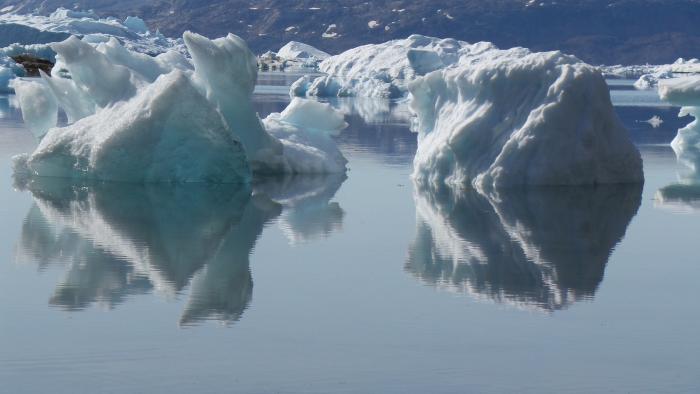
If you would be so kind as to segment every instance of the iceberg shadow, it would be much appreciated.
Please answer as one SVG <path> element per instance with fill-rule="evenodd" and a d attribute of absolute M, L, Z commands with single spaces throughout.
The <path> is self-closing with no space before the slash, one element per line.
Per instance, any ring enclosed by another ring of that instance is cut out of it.
<path fill-rule="evenodd" d="M 428 285 L 454 292 L 509 305 L 548 312 L 565 309 L 577 301 L 593 298 L 604 276 L 605 268 L 613 249 L 624 237 L 627 227 L 640 207 L 642 185 L 600 185 L 596 187 L 542 187 L 513 190 L 488 197 L 473 191 L 464 191 L 460 194 L 454 194 L 447 188 L 440 191 L 416 188 L 417 229 L 415 238 L 410 247 L 405 270 Z"/>

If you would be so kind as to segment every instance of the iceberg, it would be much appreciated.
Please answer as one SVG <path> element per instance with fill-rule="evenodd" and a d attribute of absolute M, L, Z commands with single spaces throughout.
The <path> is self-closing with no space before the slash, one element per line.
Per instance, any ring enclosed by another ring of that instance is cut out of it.
<path fill-rule="evenodd" d="M 695 119 L 686 126 L 680 129 L 671 144 L 678 160 L 690 169 L 690 173 L 682 177 L 679 182 L 660 189 L 656 194 L 656 205 L 677 210 L 686 210 L 697 211 L 700 207 L 700 82 L 700 76 L 688 76 L 684 77 L 661 81 L 658 90 L 660 98 L 675 105 L 682 106 L 678 117 L 691 116 Z"/>
<path fill-rule="evenodd" d="M 599 70 L 561 52 L 534 53 L 522 48 L 507 50 L 490 50 L 478 56 L 463 58 L 458 65 L 431 73 L 412 82 L 410 86 L 410 108 L 416 115 L 414 127 L 418 134 L 418 148 L 414 161 L 413 177 L 418 183 L 439 187 L 446 185 L 459 188 L 472 187 L 487 193 L 501 188 L 528 185 L 575 185 L 643 182 L 642 160 L 640 155 L 613 109 L 608 88 Z"/>
<path fill-rule="evenodd" d="M 392 98 L 399 98 L 405 95 L 408 82 L 429 72 L 457 63 L 462 56 L 473 56 L 494 48 L 492 44 L 484 42 L 472 44 L 452 39 L 441 39 L 419 35 L 412 35 L 405 39 L 394 40 L 379 44 L 370 44 L 351 49 L 338 55 L 332 56 L 320 63 L 319 70 L 327 75 L 313 79 L 307 78 L 298 81 L 293 89 L 293 93 L 298 96 L 339 97 L 354 96 Z"/>
<path fill-rule="evenodd" d="M 291 41 L 285 45 L 276 53 L 279 57 L 285 60 L 320 62 L 331 56 L 329 54 L 310 45 L 295 41 Z"/>
<path fill-rule="evenodd" d="M 35 152 L 15 158 L 15 171 L 19 174 L 89 180 L 131 182 L 191 182 L 246 183 L 250 180 L 250 171 L 242 144 L 232 135 L 214 107 L 208 103 L 182 72 L 176 71 L 159 78 L 156 82 L 140 91 L 133 99 L 108 107 L 67 127 L 51 129 L 41 140 Z M 21 99 L 23 115 L 26 110 Z"/>
<path fill-rule="evenodd" d="M 183 37 L 192 58 L 193 66 L 176 52 L 171 51 L 154 58 L 128 50 L 112 39 L 95 47 L 75 37 L 51 45 L 56 52 L 57 65 L 51 77 L 42 73 L 41 82 L 19 81 L 16 86 L 25 86 L 20 103 L 27 123 L 41 140 L 34 154 L 16 157 L 15 171 L 26 176 L 51 176 L 96 181 L 248 183 L 253 173 L 319 173 L 345 172 L 347 162 L 332 138 L 346 126 L 342 115 L 326 104 L 300 99 L 293 100 L 283 112 L 271 114 L 261 121 L 252 107 L 252 96 L 257 76 L 256 60 L 243 40 L 233 35 L 214 40 L 188 32 Z M 56 103 L 67 115 L 70 125 L 55 128 L 55 106 L 44 106 L 40 112 L 31 104 L 41 100 Z"/>
<path fill-rule="evenodd" d="M 100 19 L 92 12 L 75 11 L 59 8 L 49 16 L 26 14 L 6 13 L 0 15 L 0 48 L 0 80 L 0 92 L 12 92 L 8 82 L 15 77 L 25 77 L 25 71 L 11 59 L 16 56 L 27 55 L 55 63 L 55 52 L 49 44 L 63 41 L 72 36 L 77 36 L 85 42 L 96 46 L 113 40 L 133 51 L 153 56 L 173 51 L 183 55 L 187 53 L 182 40 L 167 38 L 158 32 L 152 33 L 141 18 L 127 17 L 123 22 L 113 18 Z"/>
<path fill-rule="evenodd" d="M 70 35 L 79 36 L 95 43 L 104 42 L 113 37 L 119 39 L 128 49 L 143 53 L 154 55 L 174 49 L 184 52 L 184 47 L 181 40 L 168 38 L 157 32 L 151 32 L 140 18 L 128 17 L 122 21 L 115 18 L 100 18 L 92 12 L 70 10 L 63 8 L 59 8 L 48 16 L 41 15 L 9 13 L 0 15 L 0 31 L 11 27 L 15 30 L 2 35 L 0 45 L 5 46 L 15 43 L 26 44 L 48 43 L 63 41 Z"/>
<path fill-rule="evenodd" d="M 568 308 L 577 301 L 592 299 L 602 281 L 611 253 L 624 236 L 628 226 L 641 204 L 642 185 L 610 185 L 567 187 L 540 187 L 503 192 L 497 200 L 470 190 L 456 193 L 448 189 L 438 191 L 417 185 L 414 194 L 416 205 L 416 235 L 409 248 L 405 271 L 424 283 L 445 291 L 469 295 L 473 298 L 548 313 Z"/>

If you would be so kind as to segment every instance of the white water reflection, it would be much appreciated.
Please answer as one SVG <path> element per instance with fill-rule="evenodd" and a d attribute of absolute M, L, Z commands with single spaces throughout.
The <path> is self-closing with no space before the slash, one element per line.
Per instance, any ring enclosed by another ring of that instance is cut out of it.
<path fill-rule="evenodd" d="M 405 270 L 426 284 L 450 291 L 469 294 L 474 297 L 531 309 L 552 311 L 566 308 L 577 301 L 592 298 L 603 278 L 606 264 L 613 249 L 622 239 L 629 224 L 641 204 L 641 186 L 620 185 L 616 186 L 540 188 L 501 193 L 498 198 L 487 198 L 473 191 L 455 195 L 448 191 L 416 190 L 415 197 L 417 216 L 417 229 L 415 238 L 410 247 Z"/>
<path fill-rule="evenodd" d="M 175 299 L 189 287 L 188 299 L 180 319 L 182 325 L 196 324 L 204 320 L 217 320 L 228 323 L 237 321 L 251 302 L 253 285 L 249 257 L 265 227 L 274 219 L 281 217 L 284 229 L 291 240 L 312 239 L 319 234 L 328 235 L 342 225 L 343 212 L 337 203 L 330 203 L 345 177 L 298 177 L 292 180 L 286 178 L 264 181 L 251 190 L 232 185 L 136 185 L 109 183 L 86 186 L 72 184 L 60 179 L 42 179 L 20 186 L 32 192 L 34 203 L 24 222 L 18 247 L 18 260 L 34 262 L 41 268 L 53 263 L 65 264 L 65 274 L 50 300 L 50 305 L 67 310 L 82 310 L 95 303 L 111 309 L 135 295 L 155 292 L 167 299 Z"/>

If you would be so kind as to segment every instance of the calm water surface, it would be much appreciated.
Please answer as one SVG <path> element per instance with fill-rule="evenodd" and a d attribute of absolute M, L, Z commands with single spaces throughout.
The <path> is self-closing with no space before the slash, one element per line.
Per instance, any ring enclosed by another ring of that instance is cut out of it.
<path fill-rule="evenodd" d="M 16 186 L 11 177 L 11 156 L 32 150 L 36 142 L 23 127 L 12 96 L 0 96 L 0 364 L 0 393 L 142 392 L 199 393 L 394 392 L 700 392 L 700 308 L 700 269 L 697 236 L 700 232 L 700 191 L 692 167 L 699 155 L 686 151 L 680 163 L 667 143 L 690 119 L 677 119 L 677 110 L 657 101 L 652 94 L 629 89 L 629 83 L 617 83 L 612 91 L 618 112 L 643 154 L 646 179 L 645 187 L 556 188 L 504 194 L 493 200 L 469 193 L 457 196 L 415 189 L 409 178 L 416 139 L 408 129 L 409 115 L 404 104 L 350 99 L 332 103 L 346 112 L 350 126 L 338 140 L 352 168 L 346 176 L 261 179 L 250 192 L 225 186 L 151 187 L 118 185 L 78 188 L 56 180 Z M 261 116 L 285 106 L 284 87 L 295 79 L 265 73 L 256 98 Z M 643 122 L 656 114 L 665 121 L 658 129 Z"/>

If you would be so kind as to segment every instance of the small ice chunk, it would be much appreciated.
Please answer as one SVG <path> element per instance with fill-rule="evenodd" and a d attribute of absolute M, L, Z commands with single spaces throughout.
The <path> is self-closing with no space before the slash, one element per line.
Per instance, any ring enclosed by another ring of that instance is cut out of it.
<path fill-rule="evenodd" d="M 663 120 L 657 115 L 654 115 L 653 117 L 643 122 L 650 124 L 653 128 L 657 128 L 661 126 L 663 124 Z"/>
<path fill-rule="evenodd" d="M 144 34 L 148 32 L 149 30 L 144 20 L 138 17 L 132 16 L 127 16 L 123 23 L 126 27 L 133 31 L 137 33 Z"/>

